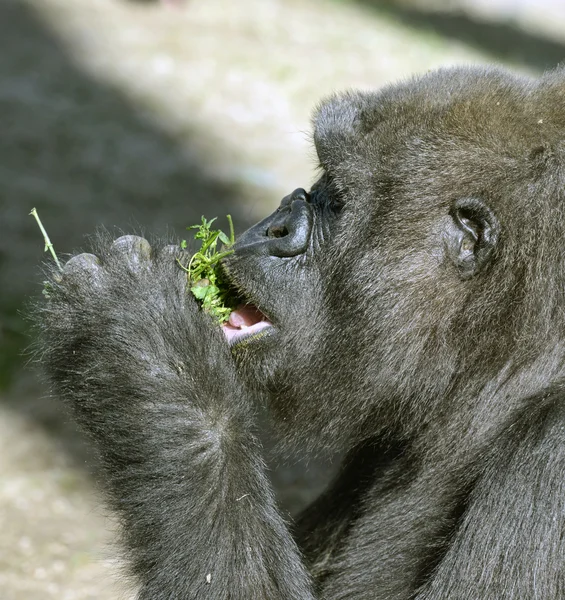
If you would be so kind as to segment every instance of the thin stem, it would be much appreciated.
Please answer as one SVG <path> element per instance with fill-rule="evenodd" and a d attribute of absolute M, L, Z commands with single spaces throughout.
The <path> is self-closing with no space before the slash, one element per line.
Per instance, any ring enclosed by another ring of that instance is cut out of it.
<path fill-rule="evenodd" d="M 235 242 L 235 236 L 233 223 L 232 218 L 230 214 L 227 214 L 227 219 L 229 223 L 230 231 L 230 246 L 234 244 Z"/>
<path fill-rule="evenodd" d="M 62 273 L 63 269 L 55 252 L 54 248 L 44 227 L 38 215 L 36 208 L 33 208 L 29 214 L 34 217 L 43 235 L 45 244 L 44 251 L 46 252 L 49 250 L 58 268 Z"/>
<path fill-rule="evenodd" d="M 214 256 L 213 260 L 210 260 L 209 263 L 211 266 L 214 265 L 221 260 L 226 257 L 234 253 L 234 250 L 226 250 L 226 251 L 219 253 Z"/>
<path fill-rule="evenodd" d="M 190 273 L 189 269 L 182 264 L 179 258 L 176 258 L 176 261 L 180 268 L 188 274 L 190 274 Z"/>

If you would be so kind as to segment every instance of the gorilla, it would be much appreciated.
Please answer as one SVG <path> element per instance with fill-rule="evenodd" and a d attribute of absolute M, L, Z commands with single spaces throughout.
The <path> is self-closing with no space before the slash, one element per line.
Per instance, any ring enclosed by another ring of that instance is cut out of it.
<path fill-rule="evenodd" d="M 331 97 L 319 106 L 313 119 L 313 138 L 319 161 L 319 177 L 309 191 L 299 188 L 284 198 L 277 211 L 241 235 L 221 268 L 242 305 L 222 328 L 200 310 L 175 259 L 187 259 L 182 248 L 133 236 L 112 240 L 100 233 L 91 254 L 78 254 L 50 278 L 49 293 L 39 312 L 40 356 L 51 383 L 98 449 L 110 506 L 119 516 L 125 551 L 142 600 L 376 600 L 552 600 L 565 597 L 565 251 L 565 68 L 533 80 L 491 66 L 443 69 L 375 92 L 349 92 Z M 268 479 L 257 431 L 257 406 L 267 402 L 277 432 L 288 448 L 299 445 L 308 453 L 330 448 L 344 456 L 338 475 L 326 491 L 290 525 L 279 510 Z"/>

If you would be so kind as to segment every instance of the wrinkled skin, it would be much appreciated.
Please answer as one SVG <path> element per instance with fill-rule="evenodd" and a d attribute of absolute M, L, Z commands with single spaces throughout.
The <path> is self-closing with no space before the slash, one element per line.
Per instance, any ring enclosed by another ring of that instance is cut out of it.
<path fill-rule="evenodd" d="M 243 300 L 256 306 L 269 321 L 256 333 L 239 333 L 230 344 L 192 298 L 175 260 L 182 251 L 127 235 L 115 242 L 102 238 L 90 254 L 71 258 L 61 275 L 54 274 L 41 313 L 42 358 L 51 381 L 100 450 L 110 502 L 121 518 L 126 549 L 143 599 L 275 599 L 491 600 L 565 597 L 565 415 L 563 406 L 565 277 L 562 246 L 565 239 L 565 71 L 551 72 L 539 80 L 522 79 L 499 70 L 471 68 L 440 71 L 376 93 L 348 93 L 328 99 L 314 116 L 314 138 L 322 176 L 309 192 L 299 189 L 284 199 L 278 211 L 241 236 L 223 269 Z M 278 512 L 265 472 L 255 431 L 254 402 L 266 399 L 285 442 L 342 451 L 346 457 L 338 478 L 290 530 Z"/>

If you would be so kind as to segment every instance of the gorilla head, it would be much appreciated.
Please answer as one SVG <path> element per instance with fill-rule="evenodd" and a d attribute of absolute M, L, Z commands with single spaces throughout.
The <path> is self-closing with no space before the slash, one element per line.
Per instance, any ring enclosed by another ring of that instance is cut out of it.
<path fill-rule="evenodd" d="M 502 600 L 556 599 L 565 597 L 565 410 L 563 401 L 565 321 L 565 213 L 565 73 L 562 69 L 533 82 L 492 68 L 443 70 L 376 93 L 347 93 L 322 103 L 313 121 L 321 176 L 309 192 L 299 188 L 285 198 L 277 212 L 243 234 L 224 263 L 225 275 L 243 302 L 221 334 L 187 290 L 186 276 L 174 260 L 183 251 L 126 235 L 113 243 L 104 237 L 93 255 L 74 256 L 49 282 L 47 304 L 38 312 L 43 332 L 43 358 L 51 380 L 98 448 L 111 504 L 119 515 L 133 571 L 141 585 L 140 600 L 200 599 L 221 600 Z M 343 450 L 346 457 L 335 481 L 300 518 L 292 533 L 277 509 L 256 436 L 253 400 L 269 396 L 283 439 Z"/>
<path fill-rule="evenodd" d="M 560 373 L 563 297 L 561 241 L 564 237 L 563 174 L 565 153 L 562 73 L 553 73 L 536 82 L 493 69 L 460 68 L 438 71 L 376 93 L 346 93 L 323 102 L 314 118 L 314 139 L 322 175 L 308 194 L 300 188 L 282 200 L 279 210 L 241 236 L 225 266 L 244 298 L 257 306 L 273 326 L 232 340 L 234 351 L 254 380 L 265 380 L 286 433 L 320 437 L 323 444 L 338 444 L 385 429 L 388 436 L 410 437 L 441 428 L 444 444 L 463 444 L 467 435 L 476 436 L 476 416 L 488 414 L 492 431 L 529 397 L 544 390 Z"/>

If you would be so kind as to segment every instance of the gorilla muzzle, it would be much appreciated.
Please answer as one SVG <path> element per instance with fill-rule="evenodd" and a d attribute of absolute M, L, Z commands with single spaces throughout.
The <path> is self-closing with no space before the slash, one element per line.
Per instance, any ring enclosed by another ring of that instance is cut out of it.
<path fill-rule="evenodd" d="M 304 253 L 308 247 L 313 225 L 313 208 L 310 200 L 310 196 L 304 189 L 298 188 L 282 200 L 279 208 L 268 217 L 249 229 L 240 236 L 234 248 L 238 255 L 251 254 L 278 257 L 293 257 Z"/>

